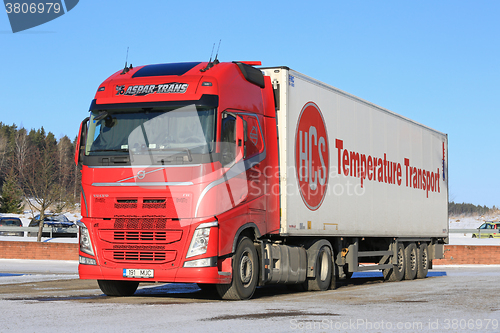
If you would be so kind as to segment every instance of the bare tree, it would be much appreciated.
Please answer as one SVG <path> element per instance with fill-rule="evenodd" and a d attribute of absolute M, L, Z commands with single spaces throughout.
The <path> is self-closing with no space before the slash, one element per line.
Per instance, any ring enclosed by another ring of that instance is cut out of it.
<path fill-rule="evenodd" d="M 25 171 L 24 169 L 26 165 L 26 161 L 28 156 L 29 146 L 28 137 L 24 128 L 20 128 L 16 133 L 15 137 L 14 156 L 14 160 L 15 168 L 20 176 L 22 181 Z"/>
<path fill-rule="evenodd" d="M 61 189 L 57 178 L 59 178 L 56 165 L 57 157 L 54 150 L 49 147 L 39 149 L 33 147 L 33 153 L 27 155 L 27 162 L 24 168 L 25 171 L 23 179 L 23 185 L 25 197 L 28 204 L 32 210 L 39 210 L 40 214 L 40 220 L 37 241 L 41 242 L 42 231 L 44 223 L 45 211 L 60 198 L 60 193 Z"/>
<path fill-rule="evenodd" d="M 58 167 L 59 175 L 60 197 L 58 202 L 56 205 L 56 211 L 61 212 L 64 208 L 70 204 L 74 204 L 74 199 L 72 195 L 72 183 L 74 182 L 73 163 L 74 165 L 72 156 L 73 146 L 71 142 L 67 136 L 63 136 L 57 144 Z"/>
<path fill-rule="evenodd" d="M 4 166 L 6 161 L 6 157 L 8 148 L 8 138 L 5 136 L 0 134 L 0 169 L 1 173 L 4 173 Z"/>

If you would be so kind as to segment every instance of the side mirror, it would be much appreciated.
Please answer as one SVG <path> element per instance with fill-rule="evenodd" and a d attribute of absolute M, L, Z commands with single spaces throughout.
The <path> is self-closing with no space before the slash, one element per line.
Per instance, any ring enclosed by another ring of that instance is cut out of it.
<path fill-rule="evenodd" d="M 89 117 L 87 117 L 81 123 L 79 132 L 75 149 L 75 163 L 76 165 L 80 165 L 82 163 L 83 157 L 85 153 L 85 148 L 87 133 Z"/>

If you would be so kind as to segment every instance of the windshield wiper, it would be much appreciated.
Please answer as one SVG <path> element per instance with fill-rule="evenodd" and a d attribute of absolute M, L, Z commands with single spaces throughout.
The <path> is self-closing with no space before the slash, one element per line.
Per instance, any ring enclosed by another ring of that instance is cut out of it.
<path fill-rule="evenodd" d="M 156 151 L 172 151 L 185 152 L 188 157 L 189 162 L 192 162 L 192 156 L 191 152 L 189 148 L 164 148 L 160 149 L 154 149 L 155 152 Z M 152 150 L 154 150 L 153 149 L 149 149 Z"/>
<path fill-rule="evenodd" d="M 114 152 L 127 152 L 130 150 L 126 149 L 100 149 L 98 150 L 91 150 L 88 152 L 109 152 L 107 151 Z"/>

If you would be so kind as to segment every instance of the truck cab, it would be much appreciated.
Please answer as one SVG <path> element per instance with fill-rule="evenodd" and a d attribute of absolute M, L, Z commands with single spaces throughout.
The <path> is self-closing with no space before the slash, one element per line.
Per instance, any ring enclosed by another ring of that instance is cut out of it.
<path fill-rule="evenodd" d="M 91 104 L 89 117 L 82 122 L 76 161 L 82 168 L 82 219 L 79 224 L 81 240 L 79 274 L 82 279 L 97 279 L 104 292 L 110 294 L 129 294 L 140 281 L 193 282 L 204 284 L 229 284 L 232 278 L 231 255 L 236 251 L 238 239 L 244 235 L 253 242 L 258 236 L 279 231 L 279 205 L 277 197 L 266 194 L 278 177 L 263 177 L 266 169 L 271 176 L 276 165 L 277 145 L 267 143 L 267 137 L 276 137 L 276 125 L 273 95 L 263 88 L 271 83 L 260 71 L 245 62 L 215 63 L 190 62 L 129 67 L 117 72 L 101 84 Z"/>

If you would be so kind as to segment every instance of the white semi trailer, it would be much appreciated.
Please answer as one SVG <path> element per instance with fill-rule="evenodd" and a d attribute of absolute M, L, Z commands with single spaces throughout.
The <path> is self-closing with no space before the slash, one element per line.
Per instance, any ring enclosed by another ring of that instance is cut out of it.
<path fill-rule="evenodd" d="M 278 130 L 281 220 L 279 233 L 282 243 L 292 247 L 302 242 L 307 257 L 305 289 L 309 280 L 309 289 L 323 289 L 330 283 L 324 274 L 330 269 L 324 264 L 331 254 L 333 262 L 330 285 L 334 285 L 336 278 L 350 277 L 354 271 L 383 270 L 385 278 L 392 281 L 425 277 L 433 259 L 443 258 L 443 245 L 448 241 L 448 188 L 447 135 L 285 67 L 264 68 L 262 73 L 271 77 L 275 94 Z M 277 262 L 284 251 L 272 251 L 272 240 L 262 248 L 267 258 Z M 269 269 L 264 269 L 263 279 L 273 280 L 273 261 L 269 260 Z M 290 267 L 303 265 L 290 263 Z"/>

